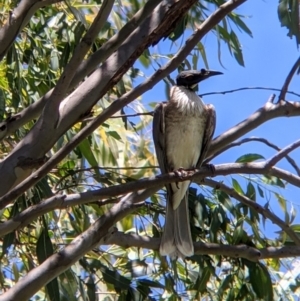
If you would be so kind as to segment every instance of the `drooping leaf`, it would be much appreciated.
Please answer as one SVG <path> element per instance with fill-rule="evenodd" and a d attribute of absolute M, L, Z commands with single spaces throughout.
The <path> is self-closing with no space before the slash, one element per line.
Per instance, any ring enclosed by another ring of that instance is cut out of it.
<path fill-rule="evenodd" d="M 256 191 L 252 183 L 250 182 L 248 182 L 246 194 L 246 196 L 255 202 L 256 200 Z"/>
<path fill-rule="evenodd" d="M 186 28 L 187 24 L 187 17 L 182 17 L 184 18 L 181 18 L 173 32 L 170 34 L 169 39 L 173 42 L 174 42 L 182 36 Z"/>
<path fill-rule="evenodd" d="M 39 263 L 40 263 L 44 262 L 47 258 L 53 254 L 53 248 L 51 240 L 48 233 L 47 229 L 43 229 L 41 232 L 37 242 L 36 250 L 37 256 Z M 55 300 L 60 301 L 60 297 L 58 279 L 56 278 L 52 280 L 46 285 L 47 294 L 49 295 L 49 299 L 54 301 Z"/>
<path fill-rule="evenodd" d="M 298 0 L 281 0 L 279 1 L 278 10 L 278 17 L 282 27 L 287 27 L 288 31 L 287 35 L 291 38 L 294 36 L 296 39 L 297 46 L 299 46 L 300 42 L 300 36 L 299 9 L 299 4 Z"/>
<path fill-rule="evenodd" d="M 240 194 L 243 195 L 244 195 L 244 193 L 239 183 L 236 179 L 233 178 L 232 181 L 232 185 L 235 191 Z"/>
<path fill-rule="evenodd" d="M 250 283 L 258 298 L 264 300 L 268 301 L 272 301 L 273 299 L 273 290 L 271 278 L 269 273 L 267 269 L 264 265 L 260 263 L 257 263 L 250 266 L 249 269 Z"/>
<path fill-rule="evenodd" d="M 102 273 L 104 281 L 108 283 L 113 284 L 116 290 L 116 291 L 127 290 L 128 290 L 131 283 L 131 280 L 123 276 L 116 270 L 111 270 L 105 266 L 101 264 L 100 267 L 100 269 Z"/>

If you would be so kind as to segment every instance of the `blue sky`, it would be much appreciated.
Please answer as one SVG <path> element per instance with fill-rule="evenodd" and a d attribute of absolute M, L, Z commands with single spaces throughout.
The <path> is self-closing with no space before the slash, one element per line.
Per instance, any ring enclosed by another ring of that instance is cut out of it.
<path fill-rule="evenodd" d="M 222 63 L 225 69 L 219 64 L 217 52 L 217 40 L 213 34 L 209 34 L 201 41 L 205 47 L 210 69 L 222 71 L 224 75 L 211 78 L 203 83 L 200 88 L 199 93 L 214 92 L 234 89 L 244 87 L 264 87 L 281 88 L 286 77 L 299 55 L 295 41 L 287 37 L 287 29 L 281 27 L 277 14 L 278 1 L 249 1 L 242 5 L 236 12 L 246 16 L 244 20 L 252 32 L 253 38 L 244 33 L 236 31 L 242 45 L 245 67 L 241 67 L 230 54 L 226 45 L 222 45 Z M 272 92 L 278 97 L 278 92 L 255 90 L 247 90 L 247 91 L 232 93 L 224 95 L 217 95 L 207 96 L 203 98 L 205 102 L 214 104 L 217 112 L 217 123 L 215 136 L 217 136 L 249 116 L 252 113 L 265 104 Z M 282 118 L 270 121 L 244 136 L 249 137 L 254 136 L 266 138 L 271 142 L 282 148 L 300 138 L 300 118 Z M 275 154 L 274 150 L 259 143 L 249 143 L 240 147 L 236 147 L 214 159 L 212 163 L 217 164 L 233 162 L 240 156 L 246 153 L 259 153 L 267 158 Z M 145 105 L 150 102 L 158 102 L 166 100 L 166 90 L 164 82 L 160 83 L 143 95 L 142 101 Z M 286 197 L 290 206 L 294 206 L 298 213 L 300 212 L 300 204 L 299 189 L 288 184 L 285 190 L 273 189 Z M 167 39 L 164 43 L 160 43 L 151 50 L 157 53 L 166 54 L 177 50 Z M 260 199 L 259 202 L 263 205 L 270 200 L 270 208 L 283 219 L 283 214 L 276 199 L 272 197 L 267 199 Z M 266 233 L 268 237 L 273 238 L 277 236 L 278 227 L 266 222 Z M 295 76 L 289 86 L 289 90 L 300 93 L 300 76 Z M 300 165 L 300 151 L 296 150 L 290 154 Z M 277 166 L 293 171 L 284 159 Z M 147 77 L 152 74 L 154 68 L 143 69 Z M 297 97 L 287 94 L 287 100 L 300 101 Z M 231 176 L 221 178 L 227 184 L 231 185 Z M 181 46 L 189 34 L 185 34 L 185 38 L 177 41 L 177 46 Z M 200 59 L 198 65 L 199 69 L 205 66 Z M 295 221 L 300 224 L 300 213 Z M 141 68 L 140 64 L 136 65 Z"/>

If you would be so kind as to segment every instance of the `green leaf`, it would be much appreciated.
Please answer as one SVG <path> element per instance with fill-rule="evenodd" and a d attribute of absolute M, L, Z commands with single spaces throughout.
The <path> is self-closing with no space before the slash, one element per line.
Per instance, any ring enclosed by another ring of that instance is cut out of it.
<path fill-rule="evenodd" d="M 299 5 L 298 0 L 281 0 L 279 1 L 278 10 L 278 17 L 280 21 L 282 27 L 286 27 L 288 29 L 288 33 L 287 35 L 291 38 L 295 35 L 297 46 L 300 44 L 300 39 L 299 18 Z"/>
<path fill-rule="evenodd" d="M 244 16 L 236 14 L 237 13 L 232 12 L 232 13 L 227 16 L 235 23 L 235 24 L 238 28 L 246 33 L 251 37 L 253 37 L 252 34 L 251 30 L 248 27 L 242 20 L 241 18 L 244 17 Z"/>
<path fill-rule="evenodd" d="M 232 184 L 235 191 L 240 194 L 243 195 L 244 195 L 244 193 L 240 185 L 237 180 L 236 181 L 233 177 L 232 182 Z"/>
<path fill-rule="evenodd" d="M 122 141 L 122 139 L 120 135 L 119 135 L 117 131 L 109 131 L 105 132 L 108 133 L 106 134 L 114 138 L 119 141 Z"/>
<path fill-rule="evenodd" d="M 232 237 L 232 243 L 234 244 L 238 244 L 242 242 L 240 241 L 243 241 L 244 234 L 243 225 L 243 221 L 244 220 L 240 219 L 237 224 L 237 226 L 234 231 Z"/>
<path fill-rule="evenodd" d="M 154 281 L 147 279 L 139 279 L 137 282 L 144 285 L 157 288 L 164 288 L 166 287 L 162 284 L 156 281 Z"/>
<path fill-rule="evenodd" d="M 287 207 L 287 202 L 285 198 L 277 193 L 274 193 L 275 197 L 276 197 L 281 208 L 285 216 L 285 222 L 288 224 L 290 224 L 290 220 Z"/>
<path fill-rule="evenodd" d="M 150 57 L 149 59 L 150 54 L 148 49 L 147 48 L 144 52 L 139 58 L 140 63 L 144 66 L 143 67 L 147 68 L 149 67 L 151 62 Z"/>
<path fill-rule="evenodd" d="M 137 290 L 141 296 L 140 297 L 148 297 L 150 293 L 151 294 L 152 293 L 151 289 L 148 287 L 150 286 L 138 284 L 137 286 Z M 142 300 L 141 298 L 139 299 L 136 300 Z"/>
<path fill-rule="evenodd" d="M 295 225 L 291 225 L 290 227 L 292 230 L 298 234 L 300 233 L 300 224 L 293 224 Z"/>
<path fill-rule="evenodd" d="M 89 276 L 85 284 L 86 284 L 87 288 L 87 292 L 88 298 L 89 301 L 96 301 L 98 299 L 96 295 L 96 286 L 94 280 L 92 276 Z"/>
<path fill-rule="evenodd" d="M 204 63 L 205 67 L 205 68 L 209 69 L 209 67 L 206 53 L 205 48 L 201 42 L 200 41 L 197 45 L 197 47 L 200 53 Z M 196 68 L 193 69 L 197 69 L 197 65 L 196 64 Z"/>
<path fill-rule="evenodd" d="M 51 240 L 49 236 L 48 231 L 47 229 L 43 229 L 41 232 L 37 242 L 36 248 L 37 256 L 38 260 L 40 264 L 44 262 L 47 258 L 53 254 L 53 248 Z"/>
<path fill-rule="evenodd" d="M 19 271 L 16 263 L 14 261 L 12 264 L 12 268 L 13 276 L 14 276 L 13 278 L 15 282 L 18 282 L 20 277 Z"/>
<path fill-rule="evenodd" d="M 195 287 L 196 288 L 198 292 L 203 293 L 207 291 L 207 282 L 208 282 L 210 278 L 211 272 L 209 268 L 210 267 L 204 267 L 201 272 L 196 282 Z"/>
<path fill-rule="evenodd" d="M 49 257 L 53 254 L 53 248 L 51 240 L 49 236 L 48 231 L 47 229 L 43 229 L 41 232 L 37 242 L 36 249 L 38 261 L 40 264 L 42 263 Z M 46 285 L 46 290 L 50 300 L 60 301 L 60 298 L 58 280 L 59 279 L 55 278 Z"/>
<path fill-rule="evenodd" d="M 115 288 L 117 291 L 124 290 L 128 290 L 130 286 L 131 282 L 131 280 L 123 276 L 116 270 L 111 270 L 102 264 L 100 262 L 100 269 L 102 273 L 104 281 L 108 283 L 113 284 Z"/>
<path fill-rule="evenodd" d="M 170 34 L 169 39 L 174 42 L 183 35 L 184 32 L 186 28 L 188 19 L 187 20 L 187 16 L 183 16 L 185 17 L 181 18 L 179 22 L 178 22 L 176 27 L 174 31 Z"/>
<path fill-rule="evenodd" d="M 78 146 L 80 151 L 84 157 L 88 162 L 90 166 L 98 166 L 98 163 L 91 149 L 91 146 L 89 141 L 88 138 L 85 138 Z M 97 168 L 95 171 L 97 172 Z"/>
<path fill-rule="evenodd" d="M 218 291 L 218 295 L 220 295 L 222 297 L 225 291 L 230 287 L 234 277 L 230 274 L 231 275 L 227 275 L 222 281 Z"/>
<path fill-rule="evenodd" d="M 265 160 L 265 159 L 262 155 L 254 153 L 248 153 L 250 154 L 246 154 L 238 158 L 235 162 L 238 163 L 247 163 L 255 161 L 261 159 Z"/>
<path fill-rule="evenodd" d="M 264 175 L 262 178 L 263 181 L 267 184 L 280 187 L 283 188 L 285 188 L 285 185 L 281 179 L 277 177 L 273 176 Z"/>
<path fill-rule="evenodd" d="M 256 200 L 256 191 L 252 183 L 250 182 L 248 182 L 246 195 L 247 197 L 255 202 Z"/>
<path fill-rule="evenodd" d="M 261 299 L 265 301 L 273 301 L 273 290 L 271 278 L 269 273 L 267 269 L 264 265 L 260 263 L 256 263 L 249 268 L 249 272 L 250 282 L 254 291 L 259 299 Z"/>
<path fill-rule="evenodd" d="M 257 189 L 259 193 L 260 197 L 264 198 L 264 191 L 261 189 L 260 185 L 257 185 Z"/>

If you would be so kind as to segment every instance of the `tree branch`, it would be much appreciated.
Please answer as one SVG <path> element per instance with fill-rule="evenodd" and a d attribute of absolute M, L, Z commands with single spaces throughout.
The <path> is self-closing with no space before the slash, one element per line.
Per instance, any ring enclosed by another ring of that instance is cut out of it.
<path fill-rule="evenodd" d="M 131 213 L 139 207 L 138 203 L 153 194 L 156 190 L 150 189 L 144 191 L 131 194 L 123 198 L 121 202 L 113 206 L 108 212 L 103 215 L 85 231 L 74 239 L 70 244 L 56 253 L 49 257 L 40 265 L 32 270 L 22 278 L 11 288 L 6 292 L 0 296 L 0 301 L 16 300 L 21 301 L 26 301 L 47 283 L 66 270 L 77 261 L 85 254 L 100 244 L 105 244 L 106 240 L 112 235 L 115 230 L 113 227 L 117 222 L 127 215 Z"/>
<path fill-rule="evenodd" d="M 300 102 L 282 102 L 275 104 L 268 102 L 266 104 L 251 115 L 248 118 L 234 126 L 225 132 L 214 139 L 208 152 L 208 156 L 212 156 L 218 152 L 222 152 L 228 145 L 234 141 L 257 127 L 267 121 L 277 117 L 285 117 L 300 116 Z"/>
<path fill-rule="evenodd" d="M 61 2 L 63 0 L 21 0 L 18 5 L 9 15 L 5 25 L 0 29 L 0 61 L 2 60 L 15 40 L 20 31 L 21 31 L 28 22 L 34 13 L 39 9 L 48 5 L 55 3 Z"/>
<path fill-rule="evenodd" d="M 147 80 L 114 102 L 97 117 L 77 134 L 46 163 L 39 169 L 9 192 L 10 197 L 5 197 L 6 201 L 1 202 L 2 198 L 0 199 L 0 203 L 7 204 L 7 200 L 13 195 L 20 195 L 42 178 L 83 140 L 95 130 L 111 116 L 142 94 L 153 87 L 154 85 L 175 69 L 178 65 L 192 50 L 202 37 L 228 13 L 247 0 L 231 0 L 220 6 L 220 8 L 204 21 L 200 26 L 187 41 L 184 47 L 163 67 L 158 70 Z M 98 99 L 101 95 L 99 83 L 107 89 L 107 85 L 106 80 L 110 82 L 116 80 L 109 77 L 107 70 L 102 77 L 100 69 L 94 72 L 91 81 L 85 81 L 80 88 L 89 92 L 88 98 L 84 98 L 81 92 L 77 90 L 68 97 L 72 100 L 67 109 L 63 110 L 60 126 L 61 130 L 69 127 L 73 110 L 80 110 L 80 106 L 87 105 L 89 96 L 91 97 L 90 93 L 94 93 L 93 98 Z M 0 191 L 8 190 L 11 185 L 4 182 L 9 180 L 6 177 L 0 187 Z M 21 146 L 15 148 L 19 153 L 14 154 L 15 160 L 22 154 L 23 157 L 25 155 L 20 151 Z M 16 164 L 10 165 L 9 156 L 4 162 L 11 168 Z M 152 42 L 158 40 L 159 30 L 152 39 Z M 34 146 L 36 150 L 38 146 L 45 148 L 45 145 L 41 146 L 36 142 Z M 27 137 L 31 142 L 33 138 L 32 134 Z M 23 145 L 27 147 L 27 140 L 23 140 Z M 104 69 L 108 67 L 104 63 L 101 67 Z M 56 135 L 63 134 L 57 129 Z M 172 17 L 175 12 L 167 17 Z M 86 84 L 88 87 L 81 87 Z M 67 115 L 69 118 L 62 118 Z M 47 134 L 46 132 L 44 137 L 48 137 Z M 179 5 L 180 1 L 175 4 Z M 161 23 L 160 27 L 165 24 Z M 165 18 L 164 22 L 168 22 Z M 145 35 L 145 31 L 141 34 Z M 123 51 L 120 47 L 119 51 Z M 33 140 L 37 141 L 37 138 Z"/>
<path fill-rule="evenodd" d="M 300 57 L 299 57 L 291 69 L 287 77 L 281 90 L 280 94 L 278 98 L 278 102 L 282 100 L 285 100 L 286 95 L 288 88 L 289 85 L 295 73 L 300 65 Z"/>
<path fill-rule="evenodd" d="M 163 0 L 153 0 L 147 2 L 116 34 L 101 46 L 102 47 L 80 64 L 73 79 L 70 84 L 68 92 L 76 86 L 85 77 L 96 69 L 99 64 L 103 62 L 119 48 L 120 46 L 126 39 L 138 26 L 142 24 L 158 5 Z M 37 118 L 44 107 L 46 101 L 53 91 L 53 88 L 41 98 L 22 111 L 15 115 L 8 121 L 1 123 L 0 141 L 34 118 Z"/>
<path fill-rule="evenodd" d="M 232 188 L 220 182 L 208 179 L 204 179 L 204 182 L 207 186 L 224 191 L 225 192 L 236 199 L 240 202 L 255 210 L 255 211 L 259 213 L 263 216 L 270 219 L 271 221 L 282 229 L 293 240 L 297 246 L 300 246 L 300 239 L 294 231 L 290 228 L 288 224 L 287 224 L 276 215 L 272 213 L 269 209 L 264 207 L 253 201 L 247 197 L 238 193 Z"/>
<path fill-rule="evenodd" d="M 267 161 L 262 162 L 242 163 L 232 163 L 215 165 L 215 170 L 213 171 L 206 167 L 203 167 L 199 170 L 191 171 L 193 170 L 188 170 L 183 174 L 170 173 L 168 174 L 158 176 L 154 178 L 147 178 L 124 184 L 99 189 L 109 194 L 105 196 L 115 196 L 130 192 L 153 187 L 159 188 L 168 183 L 175 182 L 180 182 L 188 180 L 200 180 L 206 177 L 212 177 L 220 175 L 239 174 L 255 174 L 272 175 L 277 176 L 297 187 L 300 187 L 300 177 L 281 169 L 274 167 L 267 169 L 265 166 Z M 4 208 L 13 200 L 23 193 L 24 185 L 35 179 L 34 176 L 39 177 L 39 170 L 33 174 L 33 178 L 32 176 L 19 185 L 17 186 L 4 196 L 0 198 L 0 209 Z M 111 188 L 113 191 L 109 192 Z"/>
<path fill-rule="evenodd" d="M 278 247 L 270 247 L 258 249 L 247 245 L 222 245 L 214 243 L 210 243 L 194 242 L 194 246 L 195 254 L 204 255 L 219 255 L 227 257 L 238 258 L 245 258 L 251 261 L 256 262 L 260 260 L 271 258 L 283 258 L 300 256 L 300 246 Z M 160 242 L 160 238 L 155 238 L 147 236 L 140 236 L 136 234 L 125 234 L 121 232 L 117 231 L 110 236 L 106 242 L 106 244 L 114 244 L 126 248 L 133 247 L 157 250 L 159 249 Z"/>
<path fill-rule="evenodd" d="M 275 91 L 279 91 L 279 93 L 282 89 L 273 88 L 263 87 L 244 87 L 240 88 L 229 90 L 214 92 L 212 92 L 204 93 L 198 96 L 202 97 L 206 96 L 215 95 L 222 94 L 222 95 L 230 93 L 232 93 L 245 90 L 262 90 Z M 296 93 L 292 91 L 286 91 L 286 93 L 300 97 L 300 94 Z"/>
<path fill-rule="evenodd" d="M 114 0 L 103 0 L 99 11 L 93 22 L 88 30 L 81 40 L 79 44 L 77 45 L 71 58 L 64 70 L 51 94 L 48 98 L 47 102 L 45 106 L 44 113 L 42 120 L 42 125 L 44 132 L 48 131 L 53 130 L 58 121 L 59 117 L 59 113 L 58 111 L 60 102 L 62 101 L 66 94 L 69 89 L 70 84 L 75 74 L 78 67 L 84 58 L 97 36 L 99 32 L 104 25 L 110 14 L 114 4 Z M 53 114 L 49 114 L 50 111 Z"/>
<path fill-rule="evenodd" d="M 204 164 L 209 162 L 220 154 L 233 147 L 239 146 L 245 143 L 252 142 L 260 142 L 265 144 L 274 149 L 278 151 L 281 151 L 281 149 L 277 146 L 266 139 L 265 138 L 255 137 L 249 137 L 251 138 L 247 138 L 237 141 L 238 142 L 233 142 L 224 147 L 223 149 L 213 154 L 214 155 L 209 157 L 205 160 Z M 288 155 L 285 156 L 286 159 L 291 165 L 295 170 L 297 173 L 299 177 L 300 175 L 300 170 L 295 161 Z"/>
<path fill-rule="evenodd" d="M 283 158 L 287 156 L 287 154 L 294 150 L 300 146 L 300 139 L 287 146 L 281 150 L 266 162 L 266 168 L 271 168 L 269 167 L 273 166 Z"/>
<path fill-rule="evenodd" d="M 155 192 L 166 184 L 174 182 L 180 182 L 188 180 L 201 181 L 206 177 L 220 176 L 221 175 L 225 176 L 231 174 L 259 174 L 276 176 L 300 188 L 300 177 L 278 168 L 270 166 L 266 169 L 267 161 L 256 163 L 238 163 L 215 165 L 213 171 L 206 167 L 202 167 L 200 170 L 194 171 L 189 170 L 179 175 L 175 173 L 160 175 L 154 178 L 147 178 L 127 183 L 94 190 L 78 194 L 64 195 L 60 195 L 52 197 L 28 208 L 21 213 L 9 220 L 0 224 L 0 236 L 4 235 L 27 225 L 36 218 L 55 209 L 61 209 L 81 204 L 85 204 L 93 201 L 116 197 L 129 193 L 145 189 L 151 189 Z M 18 191 L 14 189 L 13 191 L 0 199 L 0 209 L 3 209 L 12 199 L 16 198 Z"/>
<path fill-rule="evenodd" d="M 0 196 L 4 194 L 29 176 L 32 170 L 22 168 L 18 165 L 20 158 L 26 157 L 35 160 L 44 157 L 45 155 L 62 135 L 79 120 L 81 115 L 90 110 L 95 103 L 110 89 L 114 86 L 135 61 L 149 45 L 156 42 L 173 28 L 182 15 L 194 4 L 196 0 L 184 0 L 179 1 L 171 0 L 166 0 L 154 10 L 150 16 L 144 20 L 138 28 L 130 34 L 120 47 L 86 80 L 62 102 L 59 111 L 60 117 L 60 121 L 55 130 L 51 130 L 51 136 L 43 124 L 42 118 L 38 120 L 30 131 L 19 143 L 9 155 L 0 164 L 0 174 L 5 175 L 0 186 Z M 112 115 L 122 107 L 120 104 L 115 106 L 116 102 L 113 102 L 113 110 L 104 110 L 110 114 L 105 116 L 105 120 Z"/>

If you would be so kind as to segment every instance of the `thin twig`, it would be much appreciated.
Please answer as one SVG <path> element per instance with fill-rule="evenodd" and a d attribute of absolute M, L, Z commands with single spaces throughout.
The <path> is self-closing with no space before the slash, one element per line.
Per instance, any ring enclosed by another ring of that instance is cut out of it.
<path fill-rule="evenodd" d="M 204 94 L 198 95 L 201 97 L 206 96 L 219 94 L 223 94 L 232 93 L 245 90 L 261 90 L 276 91 L 280 92 L 282 90 L 277 88 L 259 87 L 243 87 L 241 88 L 240 88 L 229 90 L 214 92 L 202 93 Z M 287 91 L 285 92 L 294 95 L 298 97 L 300 97 L 300 94 L 296 93 L 292 91 Z"/>
<path fill-rule="evenodd" d="M 273 166 L 283 158 L 287 156 L 286 155 L 300 146 L 300 139 L 295 142 L 287 146 L 281 150 L 266 162 L 266 168 L 271 168 L 269 167 Z"/>
<path fill-rule="evenodd" d="M 221 153 L 222 153 L 231 148 L 242 145 L 242 144 L 250 142 L 260 142 L 265 144 L 274 149 L 278 151 L 281 151 L 281 149 L 277 146 L 266 139 L 265 138 L 255 137 L 249 137 L 251 138 L 246 138 L 229 144 L 221 150 L 215 153 L 210 157 L 209 157 L 205 160 L 204 164 L 207 163 L 216 157 Z M 285 156 L 286 159 L 291 165 L 295 170 L 300 177 L 300 170 L 295 161 L 288 155 Z"/>
<path fill-rule="evenodd" d="M 138 113 L 132 114 L 116 115 L 110 117 L 110 119 L 117 118 L 126 118 L 131 117 L 148 116 L 153 116 L 153 111 L 149 111 L 151 112 Z M 97 117 L 90 117 L 82 120 L 85 122 L 89 122 L 95 119 Z"/>
<path fill-rule="evenodd" d="M 217 137 L 212 141 L 210 149 L 208 151 L 208 156 L 212 156 L 214 153 L 222 151 L 229 144 L 269 120 L 273 119 L 277 117 L 285 117 L 300 116 L 300 102 L 292 102 L 280 102 L 275 104 L 268 102 L 262 107 L 257 110 L 253 113 L 246 119 L 235 125 Z"/>
<path fill-rule="evenodd" d="M 289 85 L 296 71 L 300 64 L 300 57 L 299 57 L 291 69 L 284 83 L 279 96 L 278 98 L 278 102 L 282 100 L 285 100 L 286 95 L 288 88 Z"/>
<path fill-rule="evenodd" d="M 294 241 L 297 246 L 300 246 L 300 239 L 297 235 L 289 226 L 289 225 L 282 220 L 275 214 L 271 212 L 268 208 L 262 206 L 256 202 L 253 201 L 249 198 L 236 192 L 234 189 L 228 186 L 223 183 L 209 179 L 204 179 L 204 184 L 213 188 L 221 190 L 225 192 L 236 199 L 240 202 L 255 210 L 255 211 L 268 218 L 275 224 L 281 228 L 285 233 L 289 235 L 290 238 Z"/>

